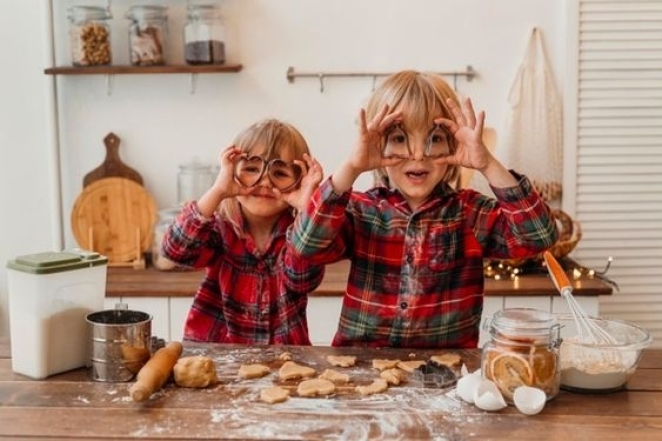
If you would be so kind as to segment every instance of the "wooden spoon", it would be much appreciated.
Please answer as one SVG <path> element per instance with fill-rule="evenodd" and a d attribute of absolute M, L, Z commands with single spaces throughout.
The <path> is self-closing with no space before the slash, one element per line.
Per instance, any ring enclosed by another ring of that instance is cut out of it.
<path fill-rule="evenodd" d="M 84 176 L 83 183 L 84 188 L 96 181 L 110 177 L 120 177 L 129 179 L 143 186 L 143 180 L 141 175 L 136 171 L 121 161 L 119 154 L 119 148 L 120 140 L 118 136 L 111 132 L 104 139 L 104 143 L 106 147 L 106 156 L 102 164 Z"/>

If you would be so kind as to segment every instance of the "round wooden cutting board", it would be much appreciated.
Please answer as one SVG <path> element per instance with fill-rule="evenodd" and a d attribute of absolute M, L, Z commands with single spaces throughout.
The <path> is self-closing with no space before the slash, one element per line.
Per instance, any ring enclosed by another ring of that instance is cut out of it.
<path fill-rule="evenodd" d="M 128 262 L 136 259 L 151 246 L 154 224 L 156 220 L 156 205 L 152 197 L 141 185 L 127 178 L 112 177 L 98 180 L 85 187 L 76 200 L 71 215 L 71 223 L 74 236 L 81 248 L 95 251 L 108 257 L 109 262 Z"/>

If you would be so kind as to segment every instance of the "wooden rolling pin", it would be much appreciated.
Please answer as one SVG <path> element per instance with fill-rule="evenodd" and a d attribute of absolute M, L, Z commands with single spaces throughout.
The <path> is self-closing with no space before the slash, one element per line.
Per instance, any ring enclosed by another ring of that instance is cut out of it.
<path fill-rule="evenodd" d="M 130 394 L 133 400 L 137 402 L 141 402 L 147 400 L 152 394 L 163 386 L 170 376 L 174 366 L 181 355 L 183 348 L 181 343 L 177 341 L 173 341 L 157 351 L 138 372 L 136 382 L 130 387 Z"/>

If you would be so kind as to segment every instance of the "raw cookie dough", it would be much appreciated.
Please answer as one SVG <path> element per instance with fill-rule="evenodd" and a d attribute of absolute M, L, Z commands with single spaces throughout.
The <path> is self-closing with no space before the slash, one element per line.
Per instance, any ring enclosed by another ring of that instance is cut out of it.
<path fill-rule="evenodd" d="M 217 380 L 216 366 L 213 360 L 205 356 L 199 355 L 197 356 L 192 356 L 179 358 L 173 368 L 173 375 L 176 384 L 181 387 L 202 388 L 216 384 Z"/>
<path fill-rule="evenodd" d="M 292 357 L 290 353 L 288 352 L 284 352 L 280 354 L 278 358 L 283 361 L 287 361 L 292 360 Z"/>
<path fill-rule="evenodd" d="M 245 365 L 241 365 L 239 369 L 239 376 L 245 379 L 251 379 L 258 378 L 262 377 L 266 375 L 270 372 L 270 368 L 268 366 L 260 364 L 247 364 Z"/>
<path fill-rule="evenodd" d="M 388 384 L 393 385 L 399 385 L 403 381 L 404 381 L 406 377 L 406 373 L 402 370 L 398 368 L 390 368 L 392 369 L 387 369 L 381 372 L 380 375 L 381 378 L 387 381 Z"/>
<path fill-rule="evenodd" d="M 379 369 L 381 371 L 388 369 L 395 368 L 400 361 L 400 360 L 377 359 L 376 359 L 373 359 L 373 360 L 372 364 L 373 368 Z"/>
<path fill-rule="evenodd" d="M 290 393 L 288 389 L 283 388 L 279 386 L 274 386 L 262 390 L 260 396 L 261 400 L 266 402 L 272 404 L 284 401 L 288 398 Z"/>
<path fill-rule="evenodd" d="M 315 375 L 315 370 L 312 368 L 306 366 L 300 365 L 292 361 L 286 361 L 282 366 L 279 371 L 279 376 L 281 380 L 286 380 L 303 378 L 307 378 L 311 377 Z"/>
<path fill-rule="evenodd" d="M 324 396 L 329 395 L 335 392 L 335 387 L 334 383 L 328 380 L 318 378 L 316 379 L 305 380 L 298 384 L 297 392 L 300 396 L 307 397 L 318 396 L 316 395 Z"/>
<path fill-rule="evenodd" d="M 351 367 L 355 365 L 356 361 L 356 356 L 349 356 L 327 355 L 327 361 L 333 365 L 340 367 Z"/>
<path fill-rule="evenodd" d="M 320 379 L 328 380 L 336 384 L 344 384 L 348 383 L 350 378 L 348 374 L 342 373 L 332 369 L 326 369 L 322 374 L 317 377 Z"/>
<path fill-rule="evenodd" d="M 438 355 L 434 355 L 430 357 L 430 361 L 438 365 L 444 365 L 450 368 L 458 367 L 462 363 L 462 359 L 459 354 L 451 353 L 446 353 Z"/>
<path fill-rule="evenodd" d="M 370 385 L 364 386 L 357 386 L 356 389 L 361 395 L 370 395 L 380 393 L 386 391 L 388 388 L 388 384 L 386 380 L 381 378 L 377 378 Z"/>
<path fill-rule="evenodd" d="M 396 366 L 401 369 L 407 372 L 412 373 L 413 373 L 415 369 L 421 366 L 426 364 L 426 361 L 422 360 L 411 360 L 409 361 L 402 361 L 398 362 Z"/>

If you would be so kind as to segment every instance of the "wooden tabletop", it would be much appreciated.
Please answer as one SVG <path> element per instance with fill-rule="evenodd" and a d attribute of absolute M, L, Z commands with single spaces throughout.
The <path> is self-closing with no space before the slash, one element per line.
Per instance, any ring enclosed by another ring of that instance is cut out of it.
<path fill-rule="evenodd" d="M 183 356 L 196 354 L 210 356 L 215 362 L 221 384 L 207 389 L 185 389 L 170 383 L 144 403 L 134 403 L 127 392 L 131 383 L 92 382 L 83 368 L 41 380 L 33 380 L 12 372 L 7 343 L 0 343 L 0 388 L 0 438 L 40 440 L 125 439 L 308 439 L 315 440 L 336 439 L 359 440 L 365 439 L 524 440 L 605 440 L 624 439 L 641 440 L 658 439 L 662 429 L 662 349 L 645 350 L 639 367 L 625 390 L 605 395 L 576 394 L 562 390 L 538 415 L 526 416 L 511 406 L 497 412 L 485 412 L 458 399 L 454 387 L 443 389 L 424 386 L 421 381 L 410 376 L 403 385 L 390 388 L 385 393 L 364 397 L 353 390 L 355 385 L 370 383 L 377 373 L 371 366 L 372 359 L 424 359 L 440 351 L 353 348 L 204 345 L 185 345 Z M 353 381 L 328 398 L 302 398 L 293 393 L 286 402 L 272 405 L 259 401 L 260 390 L 277 383 L 295 391 L 296 381 L 279 381 L 277 371 L 283 362 L 277 357 L 285 351 L 290 352 L 294 361 L 313 367 L 319 373 L 330 366 L 326 359 L 328 354 L 357 355 L 357 366 L 345 370 Z M 236 375 L 240 364 L 260 361 L 272 369 L 270 374 L 258 380 L 243 380 Z M 478 367 L 480 354 L 478 350 L 457 350 L 471 371 Z"/>
<path fill-rule="evenodd" d="M 106 296 L 113 297 L 130 297 L 135 296 L 158 297 L 164 296 L 171 297 L 189 297 L 194 295 L 204 276 L 203 270 L 191 270 L 161 271 L 151 267 L 141 270 L 125 267 L 109 267 L 107 274 L 107 285 Z M 550 296 L 558 294 L 550 278 L 545 274 L 525 274 L 513 280 L 496 280 L 489 278 L 485 280 L 485 296 Z M 349 267 L 349 261 L 344 261 L 327 265 L 324 279 L 320 286 L 310 295 L 315 296 L 342 296 L 345 292 Z M 577 296 L 595 296 L 612 294 L 612 287 L 597 278 L 584 277 L 573 281 L 574 288 L 573 294 Z"/>

